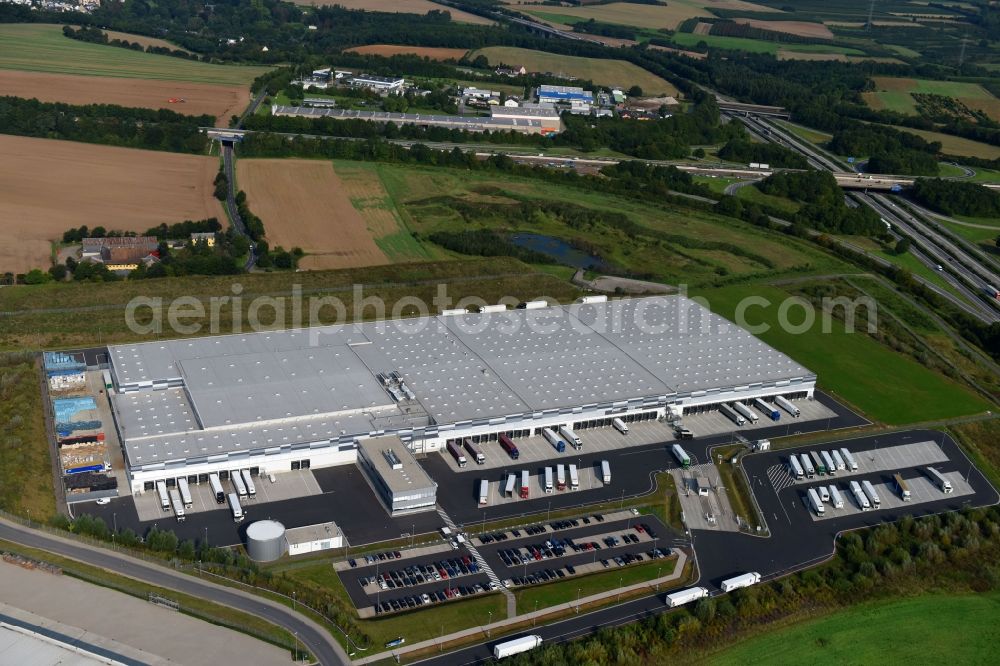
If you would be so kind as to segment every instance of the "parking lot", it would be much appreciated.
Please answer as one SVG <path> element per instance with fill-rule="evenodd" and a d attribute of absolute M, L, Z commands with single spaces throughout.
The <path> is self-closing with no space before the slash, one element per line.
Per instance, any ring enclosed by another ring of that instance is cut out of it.
<path fill-rule="evenodd" d="M 804 509 L 808 510 L 814 521 L 825 520 L 836 517 L 847 516 L 870 512 L 877 513 L 881 511 L 905 509 L 920 504 L 946 498 L 940 487 L 926 475 L 916 470 L 902 470 L 901 473 L 911 494 L 911 500 L 903 501 L 894 481 L 890 478 L 881 480 L 869 478 L 880 500 L 880 508 L 864 510 L 858 503 L 847 482 L 843 481 L 838 482 L 832 477 L 822 477 L 830 481 L 826 485 L 834 485 L 843 499 L 844 507 L 837 509 L 830 503 L 825 503 L 823 516 L 819 516 L 812 510 L 806 497 L 807 488 L 818 488 L 819 484 L 801 488 L 800 500 Z M 950 499 L 973 494 L 976 490 L 964 480 L 962 473 L 958 472 L 944 473 L 954 490 L 946 496 Z"/>

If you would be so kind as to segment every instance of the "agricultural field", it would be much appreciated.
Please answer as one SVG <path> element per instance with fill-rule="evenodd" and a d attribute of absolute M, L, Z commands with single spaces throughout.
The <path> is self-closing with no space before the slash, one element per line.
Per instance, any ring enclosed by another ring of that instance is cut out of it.
<path fill-rule="evenodd" d="M 637 4 L 622 2 L 613 2 L 609 4 L 573 7 L 557 7 L 557 13 L 583 21 L 593 19 L 599 22 L 611 23 L 655 30 L 662 29 L 674 30 L 683 21 L 690 18 L 714 16 L 708 9 L 714 8 L 761 13 L 779 11 L 741 0 L 672 0 L 671 2 L 658 5 Z M 534 9 L 521 8 L 530 15 L 536 13 Z M 538 9 L 543 12 L 550 7 L 546 6 Z M 508 2 L 507 4 L 524 4 L 517 2 Z"/>
<path fill-rule="evenodd" d="M 704 42 L 711 48 L 738 50 L 757 53 L 769 53 L 776 54 L 782 51 L 789 53 L 801 53 L 808 54 L 813 53 L 852 56 L 865 56 L 864 52 L 855 48 L 824 44 L 789 44 L 748 38 L 708 35 L 701 35 L 690 33 L 676 33 L 670 38 L 673 43 L 683 47 L 694 47 L 700 42 Z"/>
<path fill-rule="evenodd" d="M 453 21 L 474 24 L 494 24 L 492 20 L 474 14 L 426 0 L 293 0 L 296 4 L 306 6 L 325 6 L 338 5 L 347 9 L 392 13 L 407 13 L 424 15 L 432 11 L 446 11 L 450 13 Z"/>
<path fill-rule="evenodd" d="M 48 24 L 0 24 L 0 70 L 9 69 L 22 71 L 152 80 L 179 81 L 226 86 L 248 86 L 253 79 L 267 71 L 267 67 L 210 64 L 74 40 L 63 36 L 60 26 Z"/>
<path fill-rule="evenodd" d="M 898 130 L 918 135 L 929 141 L 939 141 L 942 145 L 942 153 L 949 155 L 976 157 L 987 159 L 993 159 L 1000 158 L 1000 146 L 983 143 L 964 138 L 942 133 L 899 126 L 893 126 Z"/>
<path fill-rule="evenodd" d="M 981 86 L 973 83 L 889 77 L 872 77 L 877 90 L 863 94 L 868 105 L 875 109 L 886 109 L 902 113 L 917 114 L 917 103 L 912 94 L 931 94 L 954 98 L 968 107 L 985 113 L 995 120 L 1000 120 L 1000 101 Z"/>
<path fill-rule="evenodd" d="M 178 113 L 193 115 L 209 114 L 222 121 L 233 115 L 240 115 L 250 102 L 250 92 L 247 86 L 227 86 L 163 80 L 144 80 L 126 78 L 73 75 L 0 69 L 0 89 L 5 94 L 25 98 L 35 98 L 45 102 L 61 102 L 79 105 L 103 103 L 132 107 L 169 109 Z"/>
<path fill-rule="evenodd" d="M 749 25 L 756 28 L 810 38 L 833 39 L 834 35 L 825 24 L 803 21 L 797 21 L 742 19 L 735 19 L 735 22 Z"/>
<path fill-rule="evenodd" d="M 870 61 L 887 64 L 904 64 L 902 60 L 890 57 L 877 57 L 850 55 L 846 55 L 842 53 L 813 53 L 789 50 L 786 48 L 782 48 L 777 51 L 778 60 L 834 61 L 859 63 L 861 62 Z"/>
<path fill-rule="evenodd" d="M 843 323 L 834 321 L 828 333 L 823 331 L 822 318 L 818 313 L 813 324 L 800 333 L 783 329 L 779 323 L 778 311 L 780 304 L 791 297 L 788 292 L 773 287 L 755 286 L 752 295 L 764 297 L 770 302 L 770 306 L 749 308 L 746 318 L 749 325 L 767 324 L 771 328 L 757 336 L 816 373 L 822 387 L 862 410 L 870 418 L 888 424 L 901 424 L 981 413 L 994 407 L 965 387 L 886 347 L 865 334 L 845 332 Z M 748 294 L 747 287 L 726 287 L 719 289 L 692 290 L 693 295 L 705 297 L 713 311 L 732 319 L 739 304 Z M 801 324 L 804 318 L 803 309 L 795 306 L 789 313 L 790 324 Z"/>
<path fill-rule="evenodd" d="M 167 48 L 173 50 L 178 50 L 190 53 L 192 52 L 180 46 L 159 38 L 111 30 L 102 31 L 107 35 L 109 39 L 117 39 L 127 41 L 131 43 L 138 43 L 144 47 L 148 47 Z"/>
<path fill-rule="evenodd" d="M 674 96 L 679 94 L 676 88 L 669 82 L 627 61 L 590 58 L 562 55 L 514 47 L 488 47 L 472 52 L 471 57 L 482 55 L 486 56 L 492 66 L 501 63 L 522 65 L 530 71 L 550 72 L 587 79 L 601 85 L 629 87 L 635 85 L 640 86 L 646 95 L 663 94 Z"/>
<path fill-rule="evenodd" d="M 808 650 L 810 664 L 825 665 L 880 663 L 888 661 L 895 663 L 922 662 L 983 663 L 983 655 L 990 654 L 1000 637 L 1000 626 L 995 621 L 1000 611 L 1000 593 L 991 592 L 983 594 L 950 595 L 936 594 L 862 604 L 816 619 L 811 619 L 778 629 L 773 629 L 714 654 L 703 662 L 719 666 L 756 664 L 793 663 L 801 661 L 803 650 Z"/>
<path fill-rule="evenodd" d="M 214 158 L 33 138 L 0 135 L 0 154 L 5 155 L 0 167 L 0 219 L 6 221 L 0 231 L 0 272 L 21 272 L 49 266 L 53 240 L 61 239 L 64 230 L 83 225 L 131 231 L 143 231 L 158 224 L 217 217 L 224 220 L 222 207 L 213 194 L 213 180 L 218 168 L 218 160 Z"/>
<path fill-rule="evenodd" d="M 432 60 L 459 60 L 467 53 L 467 49 L 411 46 L 384 44 L 373 44 L 346 49 L 346 51 L 361 54 L 371 54 L 386 57 L 404 54 L 428 58 Z"/>
<path fill-rule="evenodd" d="M 330 162 L 313 160 L 277 159 L 240 159 L 236 165 L 238 187 L 246 193 L 249 208 L 263 221 L 269 244 L 287 249 L 299 247 L 308 254 L 298 263 L 301 269 L 315 270 L 372 266 L 388 263 L 388 258 L 376 244 L 373 232 L 353 205 L 344 186 Z"/>

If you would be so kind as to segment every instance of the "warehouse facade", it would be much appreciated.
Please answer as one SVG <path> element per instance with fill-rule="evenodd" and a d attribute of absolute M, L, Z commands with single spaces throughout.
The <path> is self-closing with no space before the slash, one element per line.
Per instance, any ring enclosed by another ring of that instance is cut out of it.
<path fill-rule="evenodd" d="M 207 483 L 209 473 L 248 468 L 255 474 L 356 463 L 360 442 L 388 435 L 396 436 L 415 454 L 437 451 L 453 438 L 494 439 L 502 432 L 515 437 L 535 434 L 543 427 L 653 418 L 710 408 L 721 403 L 769 396 L 812 397 L 816 375 L 730 322 L 681 295 L 571 304 L 469 314 L 459 310 L 420 318 L 119 345 L 108 348 L 115 388 L 112 403 L 134 493 L 152 489 L 156 480 L 183 477 L 194 483 Z"/>

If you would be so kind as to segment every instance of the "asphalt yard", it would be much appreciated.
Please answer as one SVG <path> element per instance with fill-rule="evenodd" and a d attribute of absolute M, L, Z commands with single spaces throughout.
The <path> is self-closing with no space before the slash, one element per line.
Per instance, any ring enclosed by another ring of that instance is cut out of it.
<path fill-rule="evenodd" d="M 908 501 L 904 501 L 893 480 L 870 480 L 880 500 L 880 508 L 865 510 L 859 505 L 849 483 L 844 481 L 836 482 L 830 477 L 824 477 L 831 482 L 827 484 L 817 484 L 802 488 L 800 498 L 803 508 L 809 511 L 813 520 L 818 521 L 838 517 L 856 515 L 865 512 L 877 513 L 886 510 L 900 510 L 924 503 L 947 498 L 955 498 L 975 494 L 975 489 L 964 480 L 962 473 L 958 472 L 943 473 L 950 482 L 954 492 L 945 495 L 939 486 L 927 476 L 912 469 L 901 473 L 909 489 L 912 498 Z M 806 498 L 807 488 L 815 488 L 818 494 L 820 485 L 834 485 L 843 499 L 843 508 L 836 508 L 830 503 L 825 503 L 823 516 L 818 516 L 812 510 Z"/>

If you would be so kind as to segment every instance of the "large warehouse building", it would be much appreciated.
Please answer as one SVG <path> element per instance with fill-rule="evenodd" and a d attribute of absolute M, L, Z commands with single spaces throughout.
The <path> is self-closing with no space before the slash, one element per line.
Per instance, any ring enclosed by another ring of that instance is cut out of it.
<path fill-rule="evenodd" d="M 451 439 L 489 440 L 504 432 L 514 437 L 535 434 L 542 428 L 562 424 L 584 427 L 617 417 L 632 420 L 707 409 L 724 402 L 771 396 L 812 397 L 816 376 L 737 326 L 683 296 L 665 296 L 548 307 L 537 307 L 476 314 L 452 312 L 430 317 L 120 345 L 109 348 L 115 390 L 113 406 L 134 492 L 152 489 L 156 480 L 180 477 L 205 484 L 210 473 L 248 467 L 255 474 L 356 463 L 359 441 L 395 434 L 415 453 L 440 450 Z"/>

